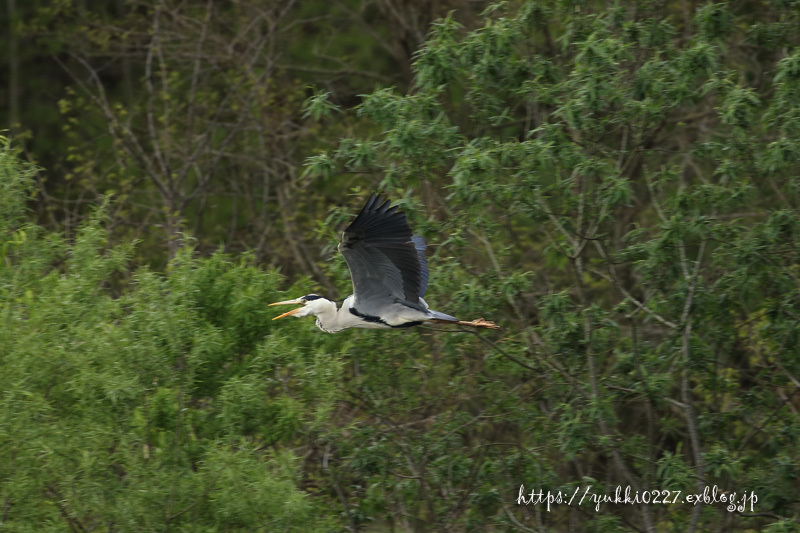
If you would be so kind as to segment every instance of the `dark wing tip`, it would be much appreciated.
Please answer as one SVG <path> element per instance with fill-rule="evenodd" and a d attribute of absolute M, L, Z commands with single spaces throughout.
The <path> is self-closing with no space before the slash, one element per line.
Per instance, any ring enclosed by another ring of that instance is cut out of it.
<path fill-rule="evenodd" d="M 389 239 L 393 240 L 400 239 L 404 242 L 410 241 L 411 231 L 404 212 L 398 211 L 399 206 L 391 204 L 390 200 L 373 192 L 356 217 L 344 231 L 342 243 L 346 248 L 354 241 L 375 238 Z"/>
<path fill-rule="evenodd" d="M 376 202 L 379 201 L 380 197 L 377 193 L 373 192 L 372 192 L 367 202 L 363 208 L 362 208 L 361 212 L 370 211 L 373 207 Z"/>

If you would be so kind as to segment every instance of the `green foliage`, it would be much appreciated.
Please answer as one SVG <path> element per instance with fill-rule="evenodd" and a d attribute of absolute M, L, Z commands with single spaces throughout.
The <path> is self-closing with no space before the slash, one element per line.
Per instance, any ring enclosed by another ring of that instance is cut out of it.
<path fill-rule="evenodd" d="M 585 530 L 797 530 L 800 329 L 800 15 L 795 2 L 707 3 L 524 1 L 494 4 L 474 18 L 454 12 L 434 24 L 409 69 L 411 84 L 365 89 L 359 103 L 344 97 L 332 78 L 312 92 L 277 68 L 277 56 L 247 55 L 275 26 L 251 23 L 266 13 L 248 1 L 212 12 L 192 2 L 142 17 L 130 11 L 131 33 L 121 38 L 95 19 L 90 41 L 107 55 L 150 43 L 137 67 L 146 83 L 147 56 L 163 91 L 145 88 L 128 102 L 99 105 L 92 90 L 67 95 L 62 106 L 72 144 L 72 201 L 82 189 L 112 196 L 79 210 L 86 220 L 63 235 L 41 228 L 24 210 L 36 191 L 35 171 L 4 143 L 0 157 L 0 526 L 10 530 L 382 531 Z M 266 303 L 315 291 L 337 297 L 350 291 L 345 262 L 334 252 L 336 234 L 371 189 L 389 193 L 429 243 L 430 306 L 463 318 L 483 316 L 502 325 L 500 334 L 432 329 L 320 333 L 308 319 L 275 321 Z M 613 494 L 616 488 L 701 494 L 705 487 L 758 496 L 753 510 L 731 512 L 719 504 L 545 506 L 516 504 L 521 485 L 547 492 Z M 140 231 L 141 243 L 121 238 L 120 229 L 146 212 L 167 230 L 166 268 L 136 266 L 159 254 L 163 233 Z M 313 2 L 293 12 L 271 14 L 292 35 L 318 18 Z M 222 238 L 254 239 L 252 254 L 217 249 Z M 357 2 L 336 2 L 348 20 L 373 11 L 355 9 Z M 357 48 L 359 41 L 345 31 L 330 47 Z M 423 16 L 404 3 L 405 30 Z M 85 128 L 111 134 L 84 145 Z M 325 56 L 298 46 L 287 57 Z M 58 4 L 41 14 L 40 23 L 64 10 Z M 180 233 L 193 220 L 199 241 Z M 401 39 L 382 48 L 401 51 L 409 42 Z M 310 155 L 302 174 L 295 161 Z"/>
<path fill-rule="evenodd" d="M 303 118 L 311 118 L 314 120 L 318 120 L 324 117 L 326 118 L 331 116 L 333 111 L 338 110 L 338 107 L 330 101 L 331 92 L 322 92 L 316 89 L 314 91 L 314 95 L 305 101 L 303 105 Z"/>
<path fill-rule="evenodd" d="M 325 387 L 302 370 L 296 378 L 288 366 L 306 367 L 306 361 L 286 343 L 275 338 L 270 350 L 255 352 L 271 325 L 261 303 L 277 296 L 278 275 L 258 270 L 247 258 L 234 262 L 220 253 L 202 260 L 186 247 L 172 263 L 169 275 L 129 271 L 130 247 L 107 247 L 104 206 L 80 229 L 73 243 L 52 242 L 34 225 L 17 229 L 25 196 L 31 190 L 30 169 L 21 165 L 6 147 L 0 165 L 10 194 L 4 199 L 2 244 L 5 254 L 0 273 L 4 295 L 0 309 L 2 416 L 0 420 L 0 500 L 4 501 L 3 527 L 15 531 L 36 531 L 42 527 L 87 529 L 101 523 L 116 530 L 135 531 L 168 527 L 209 531 L 296 531 L 325 530 L 324 505 L 309 498 L 298 486 L 300 463 L 288 444 L 296 442 L 298 429 L 314 422 L 318 411 L 327 409 Z M 108 281 L 121 274 L 130 278 L 122 297 L 113 298 Z M 277 394 L 278 379 L 295 381 L 292 390 Z M 286 365 L 279 370 L 268 366 L 276 356 Z M 336 380 L 336 369 L 319 368 Z M 328 359 L 318 365 L 337 365 Z"/>
<path fill-rule="evenodd" d="M 369 142 L 369 168 L 386 173 L 381 185 L 396 196 L 421 188 L 428 214 L 444 211 L 435 227 L 420 226 L 433 237 L 447 235 L 432 271 L 434 302 L 444 295 L 455 312 L 507 317 L 502 341 L 481 351 L 487 370 L 480 390 L 490 391 L 500 382 L 520 399 L 495 427 L 495 436 L 469 431 L 474 446 L 493 446 L 509 436 L 524 450 L 517 472 L 535 472 L 527 483 L 548 479 L 553 489 L 576 478 L 564 461 L 585 472 L 600 468 L 607 483 L 696 492 L 706 485 L 755 491 L 778 525 L 796 515 L 797 490 L 782 484 L 772 465 L 785 463 L 785 450 L 794 448 L 796 363 L 798 210 L 797 170 L 797 34 L 787 33 L 783 24 L 798 30 L 798 15 L 774 3 L 767 10 L 753 4 L 702 4 L 684 20 L 674 17 L 669 6 L 644 3 L 608 7 L 552 1 L 492 5 L 477 28 L 467 29 L 451 15 L 433 26 L 428 40 L 416 55 L 416 88 L 406 96 L 382 88 L 366 96 L 357 113 L 377 126 L 378 134 L 341 140 L 339 147 L 310 160 L 308 174 L 331 177 L 363 168 L 352 149 Z M 759 522 L 712 508 L 674 506 L 633 510 L 610 507 L 586 526 L 598 530 L 615 530 L 618 516 L 642 529 L 724 521 L 746 529 Z M 497 508 L 479 506 L 510 527 L 534 519 L 555 528 L 566 527 L 568 508 L 542 515 L 527 507 L 514 509 L 517 524 Z M 747 48 L 754 37 L 773 46 L 783 38 L 785 55 L 770 47 L 753 55 Z M 474 392 L 469 405 L 499 405 L 505 401 Z M 445 199 L 425 192 L 430 188 L 448 190 Z M 485 465 L 501 460 L 486 454 Z M 532 450 L 547 449 L 541 459 Z"/>

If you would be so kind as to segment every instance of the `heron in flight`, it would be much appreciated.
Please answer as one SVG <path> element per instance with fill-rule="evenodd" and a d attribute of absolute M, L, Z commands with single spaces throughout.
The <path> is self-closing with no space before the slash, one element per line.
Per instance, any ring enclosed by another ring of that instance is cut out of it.
<path fill-rule="evenodd" d="M 315 294 L 309 294 L 295 299 L 273 303 L 268 305 L 302 305 L 278 316 L 274 320 L 289 316 L 299 317 L 316 316 L 316 326 L 324 332 L 334 333 L 351 328 L 401 328 L 415 326 L 428 322 L 464 325 L 480 328 L 499 329 L 495 324 L 481 318 L 471 321 L 462 321 L 452 316 L 430 309 L 423 298 L 428 284 L 428 270 L 425 256 L 426 244 L 421 236 L 412 236 L 405 214 L 373 193 L 355 219 L 345 230 L 338 248 L 347 262 L 352 278 L 353 294 L 346 298 L 340 308 L 332 301 Z"/>

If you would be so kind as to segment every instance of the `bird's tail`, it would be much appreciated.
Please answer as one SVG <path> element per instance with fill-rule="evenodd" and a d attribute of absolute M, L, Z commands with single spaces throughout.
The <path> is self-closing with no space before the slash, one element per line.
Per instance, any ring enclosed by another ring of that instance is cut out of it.
<path fill-rule="evenodd" d="M 428 312 L 433 319 L 446 321 L 457 322 L 460 320 L 450 315 L 433 310 L 428 309 Z"/>

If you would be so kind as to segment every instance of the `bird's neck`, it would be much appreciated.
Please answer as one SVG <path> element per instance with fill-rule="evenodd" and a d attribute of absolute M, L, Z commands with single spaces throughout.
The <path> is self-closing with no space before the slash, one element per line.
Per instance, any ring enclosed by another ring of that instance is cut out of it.
<path fill-rule="evenodd" d="M 342 314 L 348 312 L 344 305 L 341 309 L 338 309 L 336 303 L 328 301 L 329 305 L 326 306 L 316 314 L 316 326 L 321 330 L 328 333 L 334 333 L 346 329 L 343 320 Z"/>

